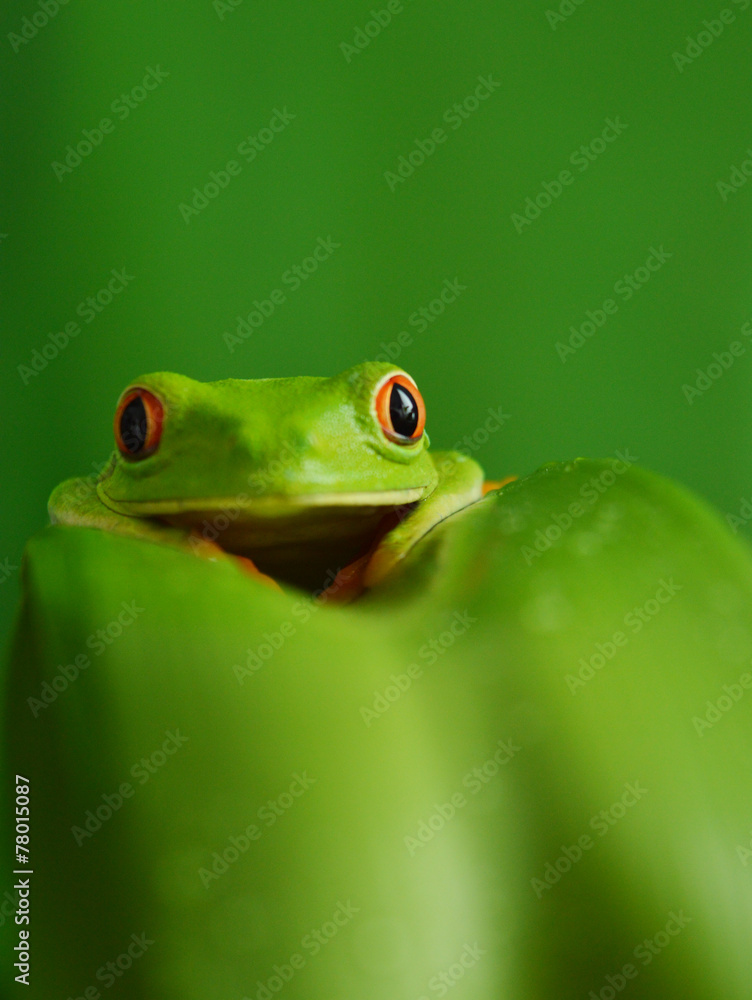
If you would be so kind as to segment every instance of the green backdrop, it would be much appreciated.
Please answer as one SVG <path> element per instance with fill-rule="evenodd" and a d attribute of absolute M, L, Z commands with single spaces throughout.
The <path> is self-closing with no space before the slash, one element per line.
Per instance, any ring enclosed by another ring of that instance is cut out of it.
<path fill-rule="evenodd" d="M 3 459 L 2 628 L 7 631 L 17 596 L 18 567 L 25 539 L 46 522 L 46 496 L 61 478 L 89 472 L 111 449 L 111 416 L 120 389 L 139 373 L 167 368 L 201 379 L 332 373 L 390 348 L 424 391 L 432 443 L 446 448 L 464 440 L 492 476 L 529 472 L 545 461 L 627 450 L 643 464 L 684 481 L 731 514 L 752 494 L 749 391 L 752 368 L 750 269 L 752 202 L 750 102 L 750 2 L 668 4 L 501 4 L 480 0 L 300 4 L 286 0 L 144 4 L 8 0 L 0 17 L 3 119 L 1 207 Z M 257 302 L 268 312 L 239 343 L 225 342 Z M 710 365 L 725 365 L 700 393 L 687 392 Z M 505 415 L 497 432 L 483 433 L 489 409 Z"/>

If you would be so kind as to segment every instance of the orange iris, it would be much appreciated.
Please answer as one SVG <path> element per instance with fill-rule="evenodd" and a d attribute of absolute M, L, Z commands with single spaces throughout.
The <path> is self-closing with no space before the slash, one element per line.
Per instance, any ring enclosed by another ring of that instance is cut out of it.
<path fill-rule="evenodd" d="M 148 390 L 141 388 L 134 388 L 125 392 L 121 398 L 116 411 L 114 422 L 114 431 L 117 447 L 126 458 L 143 458 L 153 453 L 157 448 L 161 437 L 164 414 L 163 406 L 159 399 Z"/>
<path fill-rule="evenodd" d="M 375 403 L 377 415 L 382 428 L 387 437 L 398 443 L 407 444 L 419 440 L 423 433 L 426 415 L 424 401 L 414 382 L 407 375 L 399 374 L 388 379 L 378 390 Z"/>

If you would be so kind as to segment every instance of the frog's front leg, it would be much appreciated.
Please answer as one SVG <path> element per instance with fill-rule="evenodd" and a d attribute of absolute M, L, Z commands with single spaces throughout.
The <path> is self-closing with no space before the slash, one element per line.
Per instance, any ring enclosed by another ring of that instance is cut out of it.
<path fill-rule="evenodd" d="M 327 591 L 327 596 L 338 602 L 346 603 L 358 596 L 366 589 L 379 584 L 388 576 L 419 540 L 436 525 L 458 511 L 480 500 L 490 489 L 498 489 L 510 480 L 506 479 L 501 482 L 485 483 L 483 471 L 474 460 L 459 452 L 438 452 L 432 457 L 439 476 L 438 484 L 431 494 L 423 500 L 396 509 L 385 518 L 384 527 L 367 552 L 341 571 Z"/>
<path fill-rule="evenodd" d="M 270 588 L 281 591 L 279 585 L 269 576 L 261 572 L 249 558 L 227 553 L 213 541 L 206 538 L 195 528 L 171 526 L 155 519 L 125 515 L 112 510 L 100 501 L 97 491 L 97 480 L 94 476 L 66 480 L 53 491 L 47 506 L 51 523 L 93 528 L 117 533 L 129 537 L 175 547 L 209 561 L 232 560 L 242 571 Z M 110 465 L 102 472 L 102 477 L 107 476 Z"/>
<path fill-rule="evenodd" d="M 383 537 L 374 550 L 363 573 L 363 585 L 367 588 L 377 585 L 403 560 L 416 543 L 439 523 L 458 511 L 481 499 L 483 495 L 484 474 L 482 469 L 474 460 L 459 452 L 437 452 L 432 456 L 439 478 L 437 486 L 427 498 L 409 506 L 396 526 Z"/>
<path fill-rule="evenodd" d="M 183 548 L 190 547 L 190 530 L 168 526 L 155 520 L 130 516 L 114 512 L 102 502 L 97 491 L 97 483 L 109 474 L 114 460 L 114 456 L 99 478 L 92 476 L 66 480 L 55 488 L 48 501 L 48 511 L 51 523 L 100 529 L 128 536 Z"/>

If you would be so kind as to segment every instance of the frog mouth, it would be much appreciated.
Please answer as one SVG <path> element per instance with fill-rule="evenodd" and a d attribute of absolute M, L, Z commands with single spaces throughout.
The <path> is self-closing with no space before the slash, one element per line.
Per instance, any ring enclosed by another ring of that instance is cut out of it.
<path fill-rule="evenodd" d="M 120 500 L 111 496 L 100 488 L 100 497 L 111 510 L 129 516 L 159 518 L 193 514 L 207 516 L 213 512 L 217 515 L 230 510 L 247 514 L 248 518 L 272 521 L 285 518 L 299 511 L 312 511 L 318 509 L 332 509 L 340 512 L 344 509 L 358 510 L 371 508 L 380 509 L 414 503 L 428 495 L 425 486 L 398 490 L 366 491 L 288 495 L 280 494 L 261 497 L 193 498 L 138 500 Z"/>
<path fill-rule="evenodd" d="M 399 523 L 428 492 L 425 487 L 395 490 L 268 496 L 256 498 L 209 498 L 120 501 L 109 496 L 100 488 L 100 498 L 113 511 L 127 516 L 146 519 L 186 530 L 193 536 L 212 543 L 229 554 L 249 558 L 260 571 L 279 580 L 311 590 L 368 551 L 388 528 Z"/>

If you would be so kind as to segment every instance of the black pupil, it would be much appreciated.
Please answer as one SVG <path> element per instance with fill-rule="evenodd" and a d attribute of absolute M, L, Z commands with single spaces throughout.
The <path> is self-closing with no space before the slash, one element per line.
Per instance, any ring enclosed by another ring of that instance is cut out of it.
<path fill-rule="evenodd" d="M 127 404 L 122 413 L 120 423 L 120 433 L 122 442 L 127 452 L 133 454 L 140 452 L 144 447 L 147 437 L 147 415 L 144 403 L 140 396 L 136 396 Z"/>
<path fill-rule="evenodd" d="M 418 425 L 419 414 L 416 401 L 410 392 L 404 387 L 399 384 L 395 383 L 392 388 L 390 399 L 390 415 L 394 431 L 398 434 L 405 437 L 412 437 Z"/>

